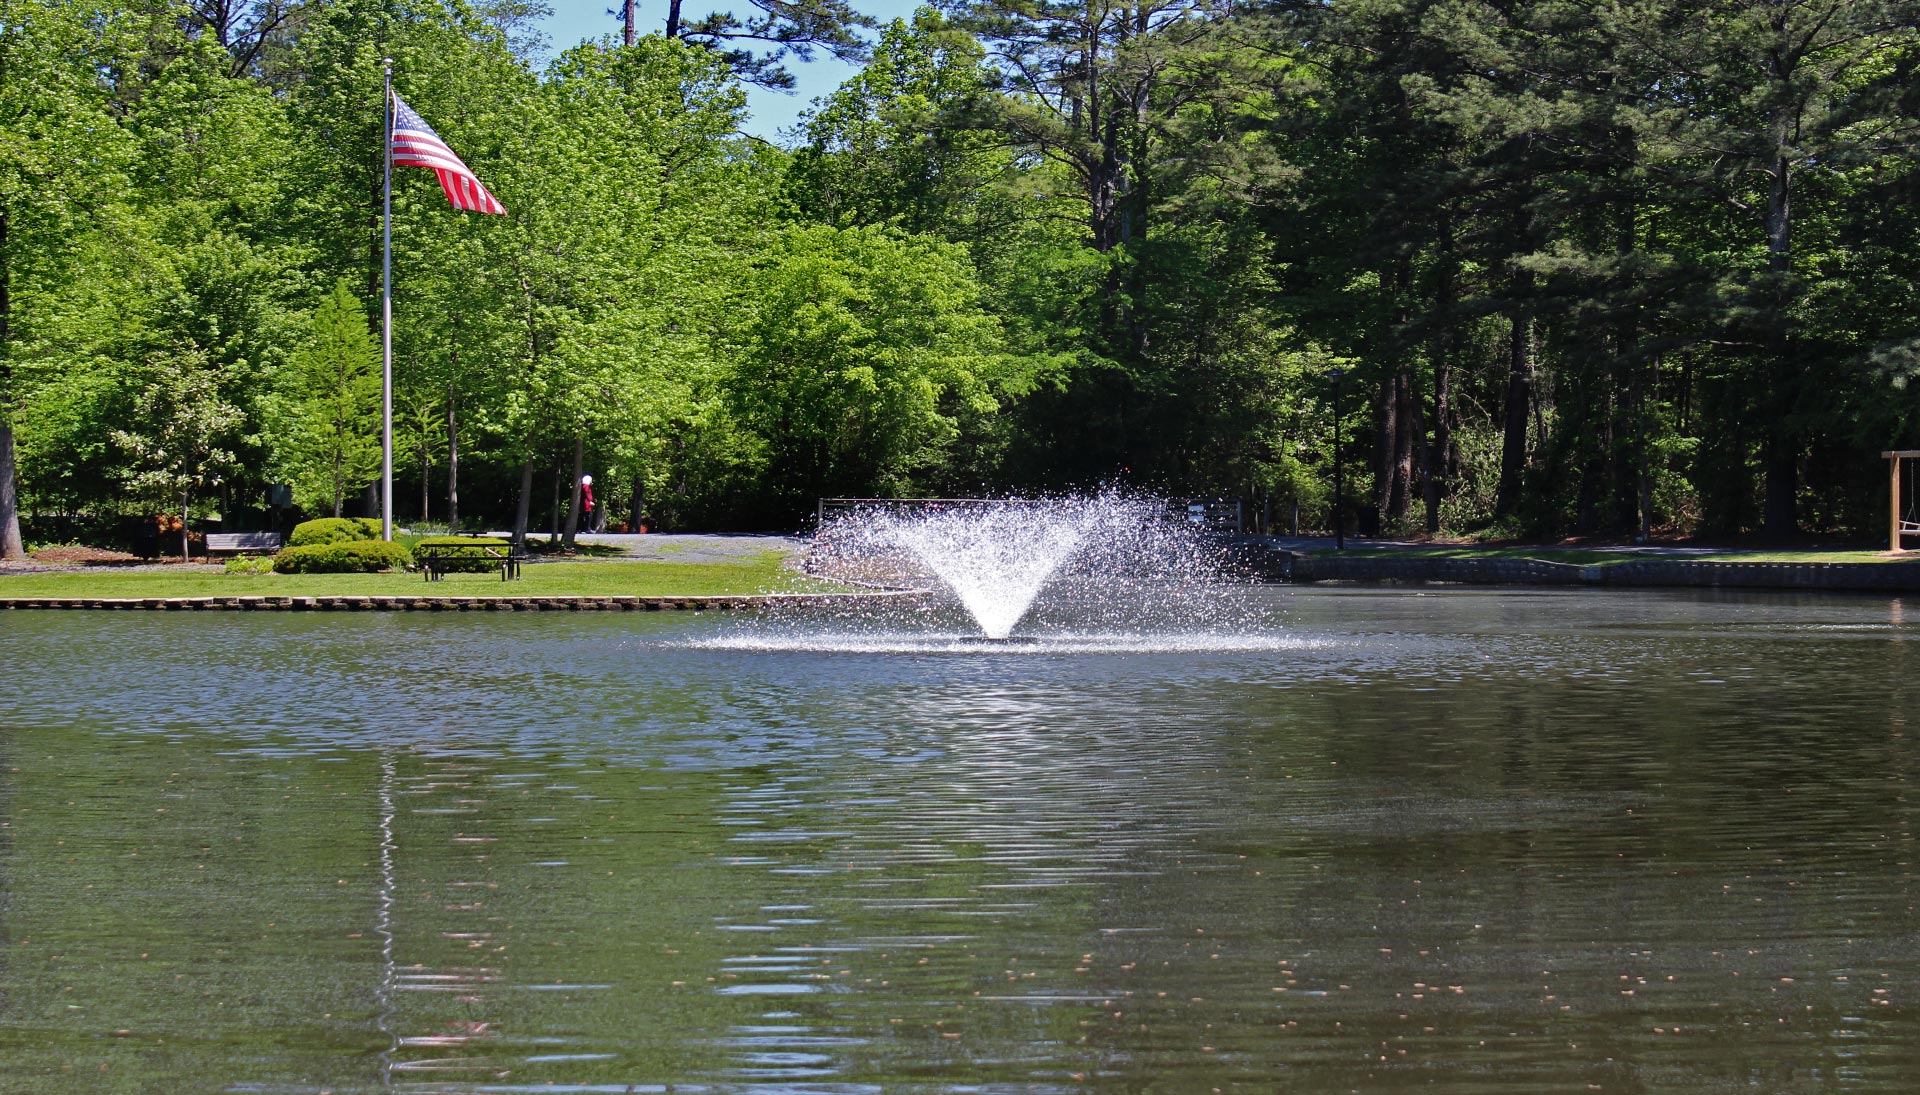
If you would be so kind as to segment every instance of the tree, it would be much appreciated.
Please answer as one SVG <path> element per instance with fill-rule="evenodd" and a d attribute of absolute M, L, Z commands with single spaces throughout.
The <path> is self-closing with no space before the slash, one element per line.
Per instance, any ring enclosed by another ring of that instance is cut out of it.
<path fill-rule="evenodd" d="M 937 482 L 968 420 L 994 412 L 997 394 L 1020 388 L 1018 365 L 1001 354 L 998 324 L 980 309 L 971 270 L 958 248 L 881 229 L 791 228 L 780 241 L 779 257 L 751 287 L 759 308 L 741 332 L 742 360 L 728 381 L 729 403 L 766 446 L 769 492 L 790 511 L 823 494 L 907 495 L 921 484 Z"/>
<path fill-rule="evenodd" d="M 117 194 L 127 150 L 122 129 L 107 108 L 111 89 L 103 76 L 110 57 L 117 56 L 126 20 L 115 8 L 50 0 L 16 0 L 0 18 L 0 123 L 8 137 L 0 143 L 0 559 L 18 559 L 24 555 L 19 519 L 13 419 L 21 397 L 21 367 L 36 343 L 37 308 L 57 299 L 59 289 L 73 274 L 73 239 L 89 213 Z"/>
<path fill-rule="evenodd" d="M 638 454 L 644 447 L 630 431 L 695 416 L 683 401 L 700 378 L 715 371 L 709 345 L 722 308 L 736 298 L 744 255 L 764 234 L 774 169 L 732 141 L 745 100 L 717 55 L 697 47 L 651 35 L 632 47 L 583 46 L 556 58 L 538 92 L 522 100 L 494 189 L 510 212 L 483 234 L 486 263 L 511 326 L 502 330 L 499 397 L 491 408 L 489 428 L 521 472 L 515 531 L 524 536 L 536 462 L 586 447 Z"/>
<path fill-rule="evenodd" d="M 885 29 L 869 63 L 817 106 L 802 124 L 808 143 L 797 150 L 787 173 L 785 192 L 801 214 L 839 225 L 892 223 L 910 232 L 973 240 L 993 234 L 1019 214 L 1005 188 L 1013 173 L 1014 157 L 1003 136 L 978 126 L 994 100 L 982 49 L 972 37 L 954 30 L 932 9 L 921 9 L 910 24 L 897 19 Z"/>
<path fill-rule="evenodd" d="M 866 57 L 866 45 L 856 31 L 877 24 L 842 0 L 747 0 L 758 13 L 741 18 L 730 11 L 714 12 L 688 20 L 683 13 L 683 0 L 669 0 L 663 36 L 710 48 L 742 79 L 766 88 L 792 89 L 795 79 L 781 62 L 790 57 L 809 62 L 816 47 L 843 61 L 858 62 Z M 639 42 L 637 0 L 625 0 L 623 7 L 623 45 L 632 46 Z M 757 55 L 752 42 L 771 47 L 770 52 Z"/>
<path fill-rule="evenodd" d="M 382 461 L 380 351 L 369 330 L 366 311 L 343 278 L 313 313 L 308 341 L 291 362 L 287 392 L 291 413 L 283 420 L 276 459 L 293 486 L 296 502 L 306 509 L 329 508 L 333 516 L 341 516 L 345 495 L 370 481 L 379 473 Z"/>
<path fill-rule="evenodd" d="M 182 524 L 181 533 L 182 560 L 190 558 L 188 525 L 193 499 L 232 468 L 231 431 L 241 422 L 241 411 L 219 397 L 219 375 L 199 348 L 185 346 L 155 356 L 149 363 L 144 386 L 134 402 L 133 429 L 111 431 L 115 442 L 124 450 L 131 466 L 127 485 L 136 492 L 178 501 Z"/>
<path fill-rule="evenodd" d="M 1647 0 L 1627 6 L 1622 28 L 1639 58 L 1672 93 L 1659 117 L 1666 127 L 1663 137 L 1698 170 L 1711 195 L 1746 222 L 1752 245 L 1734 270 L 1722 338 L 1745 346 L 1756 366 L 1752 382 L 1763 395 L 1754 406 L 1763 421 L 1764 526 L 1780 534 L 1795 529 L 1798 470 L 1809 432 L 1808 404 L 1820 397 L 1804 381 L 1820 371 L 1820 347 L 1806 343 L 1799 329 L 1808 288 L 1802 246 L 1796 246 L 1797 195 L 1809 174 L 1881 156 L 1912 152 L 1920 129 L 1897 105 L 1911 87 L 1912 72 L 1894 60 L 1920 42 L 1920 5 L 1908 0 L 1769 0 L 1765 2 Z"/>

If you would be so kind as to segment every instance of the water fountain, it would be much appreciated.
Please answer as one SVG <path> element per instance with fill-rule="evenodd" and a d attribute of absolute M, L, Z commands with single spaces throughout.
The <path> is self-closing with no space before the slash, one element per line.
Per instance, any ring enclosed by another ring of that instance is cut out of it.
<path fill-rule="evenodd" d="M 1162 499 L 1104 493 L 1037 500 L 954 500 L 864 503 L 823 518 L 806 568 L 816 576 L 853 583 L 922 590 L 926 595 L 910 602 L 881 600 L 824 620 L 819 614 L 747 626 L 744 632 L 703 641 L 762 648 L 910 651 L 1086 652 L 1274 647 L 1288 641 L 1271 628 L 1249 627 L 1239 617 L 1234 586 L 1220 573 L 1220 540 L 1171 513 Z"/>
<path fill-rule="evenodd" d="M 926 577 L 933 578 L 965 607 L 987 639 L 1005 641 L 1052 577 L 1103 531 L 1117 531 L 1117 507 L 1106 500 L 1073 499 L 1049 504 L 1005 503 L 970 504 L 948 503 L 945 507 L 922 510 L 887 509 L 850 515 L 825 532 L 824 539 L 850 546 L 867 559 L 884 558 L 896 551 L 905 551 Z"/>

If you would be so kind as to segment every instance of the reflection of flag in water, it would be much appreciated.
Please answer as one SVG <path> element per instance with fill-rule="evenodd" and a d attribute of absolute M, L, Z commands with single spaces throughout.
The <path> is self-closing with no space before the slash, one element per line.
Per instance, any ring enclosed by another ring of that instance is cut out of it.
<path fill-rule="evenodd" d="M 416 166 L 434 170 L 449 201 L 455 208 L 490 214 L 504 214 L 505 210 L 464 163 L 415 112 L 394 94 L 394 113 L 391 143 L 392 161 L 396 166 Z"/>

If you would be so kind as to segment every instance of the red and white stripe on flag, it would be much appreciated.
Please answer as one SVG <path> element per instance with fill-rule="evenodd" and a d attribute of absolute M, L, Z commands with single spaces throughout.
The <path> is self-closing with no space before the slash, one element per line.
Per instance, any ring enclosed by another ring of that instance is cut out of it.
<path fill-rule="evenodd" d="M 391 144 L 392 162 L 397 166 L 416 166 L 435 171 L 449 202 L 456 208 L 488 214 L 504 214 L 505 210 L 465 164 L 414 111 L 395 94 Z"/>

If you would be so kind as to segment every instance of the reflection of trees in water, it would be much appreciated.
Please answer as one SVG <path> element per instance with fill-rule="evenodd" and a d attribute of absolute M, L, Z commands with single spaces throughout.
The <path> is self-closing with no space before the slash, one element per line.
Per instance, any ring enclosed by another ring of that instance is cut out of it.
<path fill-rule="evenodd" d="M 701 1049 L 740 1007 L 719 998 L 702 972 L 713 964 L 712 895 L 704 893 L 710 818 L 697 788 L 658 782 L 656 773 L 594 761 L 463 750 L 397 752 L 381 775 L 393 834 L 391 852 L 392 954 L 384 970 L 392 1004 L 380 1029 L 391 1032 L 391 1058 L 382 1062 L 382 1083 L 401 1089 L 495 1083 L 658 1086 L 721 1067 Z"/>
<path fill-rule="evenodd" d="M 487 1072 L 501 1079 L 510 1071 L 491 1049 L 503 1031 L 498 1001 L 489 998 L 504 979 L 500 968 L 486 962 L 507 948 L 500 918 L 487 912 L 486 892 L 497 885 L 488 879 L 486 847 L 498 838 L 474 832 L 486 824 L 484 791 L 476 779 L 485 768 L 459 759 L 420 756 L 418 773 L 399 781 L 392 755 L 383 758 L 380 794 L 382 813 L 380 930 L 383 958 L 380 1029 L 393 1039 L 382 1061 L 382 1084 L 391 1086 L 397 1073 L 405 1078 L 471 1078 Z M 409 814 L 460 819 L 460 828 L 451 834 L 422 832 L 423 840 L 447 841 L 440 856 L 427 849 L 424 858 L 438 870 L 418 876 L 427 887 L 410 905 L 409 954 L 399 954 L 392 922 L 397 893 L 395 821 L 397 796 L 407 796 Z M 395 993 L 427 994 L 432 1003 L 410 1022 L 402 1020 Z"/>

